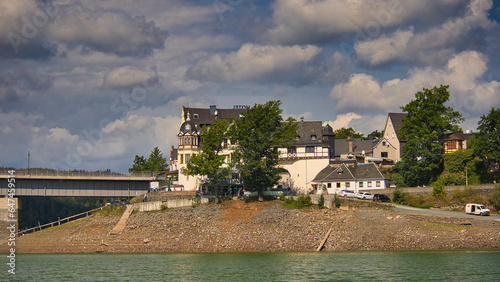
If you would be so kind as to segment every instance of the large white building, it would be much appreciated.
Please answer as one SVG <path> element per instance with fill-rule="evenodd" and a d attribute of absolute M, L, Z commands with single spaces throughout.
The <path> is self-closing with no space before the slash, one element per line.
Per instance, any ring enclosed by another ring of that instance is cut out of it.
<path fill-rule="evenodd" d="M 302 120 L 298 122 L 297 134 L 295 138 L 297 148 L 293 149 L 280 148 L 279 165 L 283 170 L 282 179 L 280 185 L 284 188 L 289 188 L 300 193 L 308 193 L 313 187 L 311 180 L 335 157 L 333 129 L 329 126 L 322 127 L 322 121 L 306 121 Z M 204 181 L 203 176 L 184 176 L 180 171 L 187 163 L 192 155 L 200 152 L 200 137 L 203 125 L 208 125 L 219 119 L 238 119 L 241 113 L 246 110 L 247 106 L 235 106 L 231 109 L 219 109 L 215 106 L 211 106 L 207 109 L 183 107 L 180 128 L 178 134 L 178 148 L 172 148 L 170 156 L 170 171 L 178 171 L 178 182 L 187 190 L 199 190 Z M 230 189 L 241 185 L 238 173 L 234 172 L 226 188 Z M 228 161 L 232 152 L 231 145 L 228 140 L 223 146 L 227 149 L 222 153 L 227 155 Z"/>

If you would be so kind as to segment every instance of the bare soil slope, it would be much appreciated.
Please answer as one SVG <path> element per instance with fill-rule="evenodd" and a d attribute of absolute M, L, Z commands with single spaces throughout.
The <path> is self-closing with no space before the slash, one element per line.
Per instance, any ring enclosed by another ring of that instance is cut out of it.
<path fill-rule="evenodd" d="M 94 216 L 17 238 L 16 243 L 16 253 L 88 253 L 103 252 L 122 253 L 145 252 L 210 252 L 315 251 L 333 222 L 334 227 L 323 249 L 329 251 L 352 250 L 411 250 L 434 249 L 485 249 L 500 248 L 500 221 L 416 215 L 397 213 L 392 209 L 383 206 L 375 207 L 369 206 L 346 210 L 320 210 L 316 207 L 305 210 L 293 210 L 283 209 L 280 201 L 246 203 L 242 201 L 229 201 L 219 205 L 212 204 L 191 208 L 171 209 L 163 212 L 141 213 L 132 213 L 121 235 L 109 235 L 119 220 L 119 216 Z M 0 252 L 7 253 L 7 247 L 5 243 L 0 246 Z"/>

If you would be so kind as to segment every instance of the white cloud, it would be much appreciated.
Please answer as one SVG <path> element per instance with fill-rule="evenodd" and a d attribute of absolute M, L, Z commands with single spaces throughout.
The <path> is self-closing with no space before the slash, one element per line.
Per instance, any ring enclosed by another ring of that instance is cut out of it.
<path fill-rule="evenodd" d="M 381 29 L 385 27 L 390 27 L 407 22 L 413 19 L 435 17 L 443 18 L 443 12 L 450 11 L 461 2 L 457 0 L 449 0 L 437 1 L 433 0 L 419 1 L 343 1 L 331 0 L 319 1 L 297 0 L 278 0 L 274 5 L 273 21 L 276 26 L 269 31 L 269 37 L 276 42 L 283 43 L 321 42 L 328 41 L 337 36 L 353 32 L 362 38 L 380 35 Z"/>
<path fill-rule="evenodd" d="M 440 26 L 415 34 L 412 26 L 406 30 L 398 30 L 390 35 L 386 35 L 370 40 L 357 42 L 354 46 L 358 60 L 367 63 L 372 66 L 386 63 L 393 60 L 410 61 L 415 61 L 430 64 L 448 59 L 452 56 L 457 45 L 466 44 L 463 40 L 466 35 L 478 28 L 489 28 L 495 24 L 488 19 L 488 11 L 492 8 L 492 4 L 491 0 L 472 0 L 469 6 L 469 10 L 465 16 L 457 19 L 447 21 Z"/>
<path fill-rule="evenodd" d="M 451 96 L 450 101 L 456 110 L 478 114 L 483 114 L 490 106 L 499 104 L 500 98 L 495 94 L 500 88 L 500 83 L 496 81 L 487 82 L 480 80 L 487 70 L 487 58 L 480 53 L 473 51 L 461 53 L 452 58 L 444 68 L 440 69 L 425 68 L 412 70 L 406 79 L 394 79 L 380 82 L 373 76 L 361 73 L 352 75 L 348 82 L 336 85 L 330 92 L 330 96 L 336 103 L 335 110 L 342 113 L 354 111 L 359 113 L 366 112 L 376 112 L 399 111 L 399 106 L 405 105 L 414 98 L 414 94 L 422 89 L 441 85 L 450 85 Z"/>
<path fill-rule="evenodd" d="M 245 44 L 238 51 L 225 54 L 216 54 L 206 59 L 202 59 L 192 68 L 187 71 L 188 76 L 200 80 L 223 81 L 243 81 L 261 79 L 273 74 L 274 72 L 287 71 L 301 64 L 307 63 L 317 55 L 322 49 L 311 45 L 301 46 L 280 46 Z"/>
<path fill-rule="evenodd" d="M 333 121 L 327 121 L 323 123 L 323 126 L 327 125 L 327 124 L 331 126 L 333 130 L 338 130 L 338 129 L 350 127 L 349 125 L 351 121 L 362 118 L 363 117 L 359 115 L 351 112 L 352 113 L 341 114 L 337 115 L 336 119 Z"/>
<path fill-rule="evenodd" d="M 144 83 L 150 80 L 154 79 L 154 74 L 149 72 L 143 71 L 133 67 L 125 66 L 127 67 L 121 67 L 113 70 L 107 73 L 104 77 L 102 87 L 107 88 L 125 88 L 130 87 Z"/>

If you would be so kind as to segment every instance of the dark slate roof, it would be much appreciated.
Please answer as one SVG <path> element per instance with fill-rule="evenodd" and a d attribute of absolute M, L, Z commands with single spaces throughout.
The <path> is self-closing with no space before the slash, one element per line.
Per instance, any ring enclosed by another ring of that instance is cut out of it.
<path fill-rule="evenodd" d="M 184 112 L 185 114 L 184 119 L 187 119 L 187 114 L 189 114 L 191 121 L 198 125 L 202 125 L 211 124 L 215 122 L 215 115 L 211 113 L 211 108 L 190 108 L 184 107 Z M 238 119 L 241 113 L 247 110 L 243 108 L 233 109 L 221 109 L 215 108 L 217 112 L 218 119 Z M 210 107 L 215 107 L 214 105 Z"/>
<path fill-rule="evenodd" d="M 364 163 L 362 164 L 358 164 L 354 167 L 349 167 L 344 164 L 339 165 L 341 166 L 335 167 L 329 165 L 319 172 L 313 181 L 318 182 L 330 182 L 341 181 L 354 180 L 385 179 L 374 163 Z"/>
<path fill-rule="evenodd" d="M 373 146 L 379 141 L 377 140 L 363 140 L 360 138 L 351 138 L 349 139 L 335 139 L 335 155 L 347 154 L 350 153 L 349 150 L 349 142 L 353 142 L 353 152 L 357 152 L 361 153 L 364 149 L 365 153 L 373 152 Z"/>
<path fill-rule="evenodd" d="M 321 121 L 297 121 L 298 127 L 297 133 L 295 141 L 297 145 L 314 145 L 323 144 L 323 127 Z"/>
<path fill-rule="evenodd" d="M 389 113 L 389 118 L 391 119 L 394 129 L 397 130 L 401 128 L 402 126 L 403 119 L 409 115 L 406 113 Z"/>

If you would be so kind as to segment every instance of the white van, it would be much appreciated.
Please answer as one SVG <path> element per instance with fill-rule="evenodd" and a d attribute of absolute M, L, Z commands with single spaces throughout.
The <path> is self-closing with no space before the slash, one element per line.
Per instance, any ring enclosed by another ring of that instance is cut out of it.
<path fill-rule="evenodd" d="M 466 205 L 466 213 L 469 214 L 479 215 L 483 215 L 487 216 L 490 215 L 490 210 L 485 206 L 481 204 L 476 204 L 470 203 Z"/>

